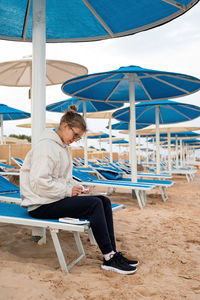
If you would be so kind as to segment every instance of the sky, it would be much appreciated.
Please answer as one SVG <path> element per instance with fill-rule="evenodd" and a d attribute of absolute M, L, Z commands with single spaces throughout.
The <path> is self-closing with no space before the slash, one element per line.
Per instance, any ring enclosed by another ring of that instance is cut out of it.
<path fill-rule="evenodd" d="M 46 59 L 52 59 L 64 60 L 87 66 L 89 74 L 117 69 L 122 66 L 136 65 L 141 67 L 158 70 L 182 73 L 200 78 L 200 2 L 183 15 L 166 24 L 150 30 L 126 37 L 119 38 L 102 41 L 79 43 L 48 43 L 46 46 Z M 28 88 L 16 87 L 6 87 L 0 86 L 0 103 L 6 104 L 13 107 L 30 112 L 30 101 L 28 98 Z M 20 59 L 26 56 L 31 56 L 32 50 L 32 43 L 6 41 L 0 40 L 0 62 Z M 51 86 L 46 88 L 46 105 L 69 98 L 61 90 L 61 85 Z M 31 135 L 30 130 L 16 127 L 16 124 L 24 123 L 21 121 L 14 121 L 4 122 L 4 134 L 9 135 L 10 133 Z M 108 120 L 97 120 L 91 119 L 87 121 L 89 130 L 102 131 L 109 132 L 104 128 L 108 125 Z M 200 107 L 200 91 L 192 95 L 180 98 L 176 98 L 175 101 L 193 104 Z M 59 121 L 62 114 L 47 112 L 46 118 L 52 120 Z M 189 124 L 196 126 L 200 126 L 200 118 L 189 122 Z M 88 143 L 96 147 L 97 143 L 93 141 Z M 115 130 L 114 135 L 127 138 L 119 134 Z M 107 143 L 104 148 L 108 148 Z M 113 123 L 118 122 L 113 120 Z"/>

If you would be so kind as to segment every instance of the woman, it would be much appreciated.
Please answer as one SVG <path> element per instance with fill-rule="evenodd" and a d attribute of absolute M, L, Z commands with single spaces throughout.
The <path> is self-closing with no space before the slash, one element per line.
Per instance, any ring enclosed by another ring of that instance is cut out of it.
<path fill-rule="evenodd" d="M 22 203 L 22 207 L 28 207 L 28 211 L 31 217 L 41 219 L 52 219 L 66 217 L 89 219 L 90 223 L 96 241 L 104 257 L 102 267 L 105 270 L 111 270 L 123 274 L 133 274 L 136 270 L 137 261 L 126 259 L 121 253 L 116 251 L 111 203 L 109 199 L 103 196 L 81 196 L 82 193 L 88 193 L 88 191 L 84 191 L 82 186 L 72 179 L 72 159 L 68 147 L 72 142 L 80 140 L 83 135 L 87 130 L 85 121 L 81 115 L 76 112 L 76 107 L 72 106 L 62 117 L 57 131 L 50 130 L 46 130 L 36 146 L 28 153 L 21 169 L 20 178 L 20 184 Z"/>

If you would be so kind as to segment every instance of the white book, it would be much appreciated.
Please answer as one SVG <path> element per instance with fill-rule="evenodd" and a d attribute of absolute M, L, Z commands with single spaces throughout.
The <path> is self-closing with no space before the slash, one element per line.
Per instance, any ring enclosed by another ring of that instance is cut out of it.
<path fill-rule="evenodd" d="M 60 223 L 61 222 L 64 222 L 69 224 L 78 225 L 82 225 L 87 224 L 90 222 L 87 220 L 85 220 L 73 218 L 67 217 L 62 217 L 64 218 L 59 218 Z"/>

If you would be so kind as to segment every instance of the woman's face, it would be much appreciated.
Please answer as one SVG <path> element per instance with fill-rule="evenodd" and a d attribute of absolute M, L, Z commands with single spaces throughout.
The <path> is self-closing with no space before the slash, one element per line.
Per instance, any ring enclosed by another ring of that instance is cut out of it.
<path fill-rule="evenodd" d="M 84 133 L 80 128 L 74 127 L 70 127 L 67 123 L 63 123 L 57 131 L 57 133 L 61 139 L 65 144 L 69 145 L 75 141 L 75 142 L 79 141 L 82 137 Z"/>

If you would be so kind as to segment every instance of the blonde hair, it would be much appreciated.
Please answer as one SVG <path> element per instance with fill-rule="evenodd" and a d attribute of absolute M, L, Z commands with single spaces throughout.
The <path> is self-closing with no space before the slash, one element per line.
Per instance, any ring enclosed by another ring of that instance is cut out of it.
<path fill-rule="evenodd" d="M 78 113 L 77 112 L 77 107 L 75 105 L 71 105 L 65 112 L 61 118 L 60 123 L 60 125 L 64 123 L 66 123 L 70 126 L 68 127 L 74 127 L 78 128 L 84 132 L 88 131 L 87 130 L 87 126 L 85 121 L 83 117 Z"/>

